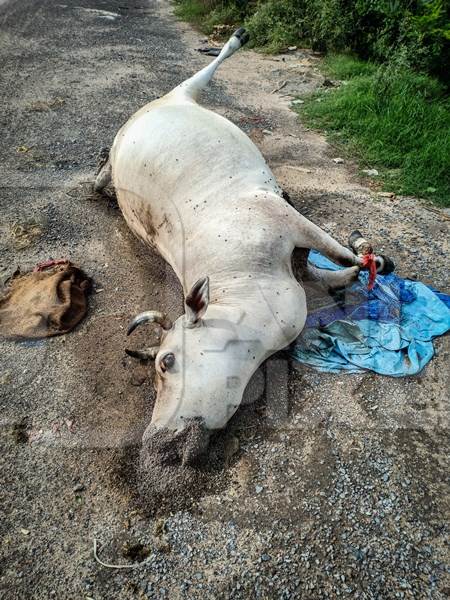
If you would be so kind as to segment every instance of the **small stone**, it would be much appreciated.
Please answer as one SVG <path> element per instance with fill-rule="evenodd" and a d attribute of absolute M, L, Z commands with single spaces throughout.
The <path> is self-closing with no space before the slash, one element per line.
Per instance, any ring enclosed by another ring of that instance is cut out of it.
<path fill-rule="evenodd" d="M 344 163 L 344 159 L 340 158 L 341 157 L 337 157 L 332 159 L 335 164 L 342 164 Z"/>
<path fill-rule="evenodd" d="M 379 174 L 378 170 L 374 169 L 365 169 L 361 172 L 369 176 L 378 176 Z"/>
<path fill-rule="evenodd" d="M 74 493 L 75 492 L 80 492 L 84 491 L 85 487 L 82 483 L 79 483 L 72 487 Z"/>
<path fill-rule="evenodd" d="M 271 560 L 271 556 L 265 553 L 261 555 L 261 560 L 265 562 L 269 561 Z"/>
<path fill-rule="evenodd" d="M 292 106 L 293 105 L 299 105 L 304 104 L 304 100 L 298 99 L 291 101 Z"/>
<path fill-rule="evenodd" d="M 30 534 L 30 530 L 22 528 L 21 527 L 20 531 L 22 534 L 26 536 Z"/>
<path fill-rule="evenodd" d="M 273 135 L 273 132 L 269 130 L 265 129 L 263 130 L 263 134 L 268 135 Z"/>
<path fill-rule="evenodd" d="M 255 489 L 256 494 L 260 494 L 263 490 L 264 489 L 263 486 L 257 485 L 256 484 Z"/>
<path fill-rule="evenodd" d="M 392 192 L 378 192 L 378 194 L 377 195 L 382 198 L 391 198 L 389 199 L 395 198 L 395 194 Z"/>

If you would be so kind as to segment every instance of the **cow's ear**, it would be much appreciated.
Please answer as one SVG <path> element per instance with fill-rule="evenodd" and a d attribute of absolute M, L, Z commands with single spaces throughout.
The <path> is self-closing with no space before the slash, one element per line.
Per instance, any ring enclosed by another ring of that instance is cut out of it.
<path fill-rule="evenodd" d="M 196 282 L 192 287 L 185 300 L 185 305 L 187 321 L 191 324 L 195 324 L 198 323 L 205 313 L 209 303 L 209 277 L 203 277 Z"/>

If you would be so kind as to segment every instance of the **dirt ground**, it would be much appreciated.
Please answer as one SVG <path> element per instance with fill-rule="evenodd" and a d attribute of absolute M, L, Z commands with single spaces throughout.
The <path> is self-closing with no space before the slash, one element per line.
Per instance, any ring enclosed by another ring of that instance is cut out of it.
<path fill-rule="evenodd" d="M 136 494 L 135 469 L 141 435 L 150 418 L 154 395 L 150 372 L 124 354 L 126 324 L 142 308 L 164 308 L 173 319 L 182 311 L 181 287 L 169 267 L 132 237 L 114 203 L 88 198 L 99 148 L 110 145 L 118 128 L 139 106 L 165 93 L 211 59 L 197 53 L 202 36 L 174 20 L 167 2 L 17 0 L 0 4 L 2 72 L 1 218 L 1 277 L 6 278 L 19 265 L 24 270 L 47 258 L 69 257 L 94 279 L 88 318 L 72 333 L 45 341 L 17 343 L 1 341 L 1 599 L 251 598 L 312 599 L 346 597 L 366 599 L 445 598 L 450 592 L 447 563 L 448 519 L 448 337 L 436 341 L 437 356 L 419 376 L 396 380 L 373 375 L 324 375 L 276 355 L 255 375 L 242 408 L 211 448 L 210 461 L 195 474 L 200 485 L 187 487 L 184 499 L 166 498 L 163 506 L 146 505 Z M 304 128 L 290 108 L 291 96 L 322 85 L 315 55 L 301 50 L 275 58 L 242 51 L 225 63 L 204 102 L 242 127 L 254 139 L 298 209 L 344 243 L 350 231 L 358 226 L 382 252 L 394 257 L 400 274 L 414 276 L 448 292 L 448 216 L 413 198 L 382 198 L 360 181 L 356 165 L 333 163 L 336 153 L 319 135 Z M 146 560 L 139 568 L 118 570 L 102 566 L 94 560 L 93 541 L 98 539 L 101 560 L 117 565 Z"/>

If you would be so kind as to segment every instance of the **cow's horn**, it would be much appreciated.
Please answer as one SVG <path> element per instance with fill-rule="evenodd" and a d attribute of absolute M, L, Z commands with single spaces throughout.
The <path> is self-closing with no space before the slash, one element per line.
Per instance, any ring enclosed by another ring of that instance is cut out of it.
<path fill-rule="evenodd" d="M 162 313 L 158 311 L 146 311 L 136 316 L 130 324 L 127 331 L 127 335 L 130 335 L 136 328 L 138 326 L 143 323 L 154 322 L 158 324 L 165 330 L 169 330 L 172 326 L 172 322 L 167 316 Z"/>
<path fill-rule="evenodd" d="M 153 347 L 146 348 L 142 350 L 135 350 L 125 349 L 125 353 L 131 357 L 141 360 L 146 361 L 151 360 L 155 360 L 157 354 L 159 350 L 159 346 L 151 346 Z"/>

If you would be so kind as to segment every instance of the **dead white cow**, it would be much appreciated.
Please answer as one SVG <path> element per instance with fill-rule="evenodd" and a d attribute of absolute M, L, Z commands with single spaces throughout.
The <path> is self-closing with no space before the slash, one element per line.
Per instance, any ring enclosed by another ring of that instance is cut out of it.
<path fill-rule="evenodd" d="M 224 427 L 239 406 L 247 383 L 260 364 L 272 354 L 290 344 L 302 332 L 307 314 L 304 289 L 291 270 L 291 256 L 295 248 L 316 249 L 337 263 L 349 267 L 338 274 L 306 267 L 305 276 L 322 282 L 329 287 L 343 286 L 356 278 L 362 263 L 360 257 L 341 245 L 299 213 L 282 198 L 282 191 L 261 154 L 249 138 L 230 121 L 198 105 L 196 100 L 223 60 L 232 55 L 249 37 L 241 28 L 231 38 L 213 62 L 163 97 L 143 107 L 118 131 L 107 163 L 97 177 L 96 188 L 101 189 L 112 179 L 123 215 L 132 231 L 167 260 L 181 281 L 185 295 L 185 313 L 173 323 L 162 312 L 150 311 L 138 315 L 129 328 L 130 333 L 141 323 L 153 321 L 163 328 L 161 345 L 135 355 L 155 358 L 157 397 L 150 425 L 144 434 L 142 456 L 144 465 L 150 454 L 171 452 L 172 460 L 190 464 L 207 446 L 210 432 Z M 385 269 L 387 264 L 382 257 L 377 257 L 379 271 Z"/>

